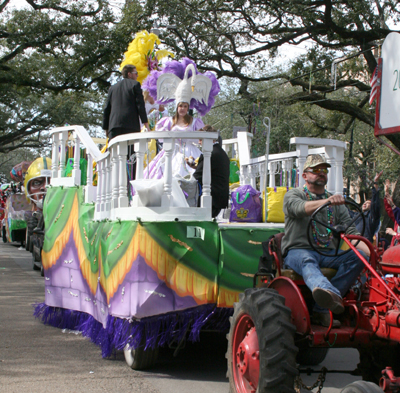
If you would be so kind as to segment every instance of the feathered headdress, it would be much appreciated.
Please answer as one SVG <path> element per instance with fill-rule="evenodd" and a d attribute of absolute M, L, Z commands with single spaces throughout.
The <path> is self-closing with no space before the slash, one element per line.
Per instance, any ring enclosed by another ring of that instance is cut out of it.
<path fill-rule="evenodd" d="M 160 45 L 160 41 L 157 35 L 153 33 L 148 33 L 145 29 L 143 31 L 136 33 L 133 41 L 129 44 L 128 49 L 124 54 L 124 59 L 120 66 L 120 71 L 125 65 L 130 64 L 136 66 L 138 76 L 137 80 L 141 83 L 144 81 L 151 71 L 160 69 L 159 62 L 163 57 L 169 56 L 174 57 L 173 53 L 167 50 L 155 50 L 154 48 L 155 44 Z"/>
<path fill-rule="evenodd" d="M 220 90 L 219 84 L 214 74 L 208 71 L 202 74 L 198 71 L 194 62 L 188 58 L 184 58 L 179 62 L 174 60 L 166 62 L 164 67 L 161 71 L 153 70 L 143 84 L 143 89 L 148 90 L 150 95 L 160 104 L 167 104 L 176 100 L 176 103 L 183 102 L 188 102 L 191 108 L 197 110 L 202 117 L 211 109 L 215 101 L 215 98 Z"/>

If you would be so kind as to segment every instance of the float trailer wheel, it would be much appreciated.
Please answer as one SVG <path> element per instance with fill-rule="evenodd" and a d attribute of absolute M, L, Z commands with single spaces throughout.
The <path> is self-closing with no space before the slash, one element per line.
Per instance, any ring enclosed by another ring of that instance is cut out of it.
<path fill-rule="evenodd" d="M 149 349 L 145 350 L 143 345 L 136 349 L 130 348 L 127 344 L 124 350 L 124 354 L 126 362 L 128 366 L 135 370 L 143 370 L 152 367 L 157 362 L 159 349 L 157 347 L 153 349 Z"/>

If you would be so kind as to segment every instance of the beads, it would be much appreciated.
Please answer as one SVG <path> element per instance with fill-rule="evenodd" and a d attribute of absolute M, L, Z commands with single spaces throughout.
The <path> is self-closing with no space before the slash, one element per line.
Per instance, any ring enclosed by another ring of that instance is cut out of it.
<path fill-rule="evenodd" d="M 321 233 L 318 228 L 316 223 L 314 220 L 311 222 L 312 234 L 314 241 L 319 247 L 323 248 L 327 248 L 330 244 L 333 237 L 332 231 L 328 227 L 325 233 Z M 334 218 L 333 209 L 330 204 L 327 208 L 327 220 L 328 226 L 332 227 L 334 224 Z M 313 200 L 312 195 L 305 184 L 304 190 L 309 201 Z M 325 189 L 325 198 L 326 200 L 329 196 L 328 192 Z"/>

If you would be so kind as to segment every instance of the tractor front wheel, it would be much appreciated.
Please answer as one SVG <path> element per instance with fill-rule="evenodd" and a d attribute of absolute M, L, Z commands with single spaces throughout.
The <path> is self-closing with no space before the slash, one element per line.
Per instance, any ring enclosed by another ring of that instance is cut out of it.
<path fill-rule="evenodd" d="M 272 289 L 266 288 L 252 288 L 245 291 L 239 298 L 239 302 L 234 304 L 234 313 L 231 319 L 231 325 L 228 337 L 228 349 L 227 353 L 228 369 L 228 375 L 231 393 L 278 393 L 284 390 L 289 393 L 294 391 L 294 381 L 298 373 L 296 366 L 296 356 L 298 349 L 294 344 L 295 327 L 291 322 L 291 310 L 285 306 L 285 298 Z"/>
<path fill-rule="evenodd" d="M 346 386 L 342 389 L 341 393 L 383 393 L 383 391 L 379 386 L 374 383 L 365 381 L 356 381 Z"/>

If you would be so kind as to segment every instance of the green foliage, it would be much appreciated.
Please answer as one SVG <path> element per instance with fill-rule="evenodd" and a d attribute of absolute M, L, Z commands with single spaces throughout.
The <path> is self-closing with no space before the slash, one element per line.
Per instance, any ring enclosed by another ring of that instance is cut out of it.
<path fill-rule="evenodd" d="M 117 68 L 129 43 L 135 32 L 142 28 L 140 19 L 144 16 L 139 2 L 133 1 L 126 6 L 122 17 L 116 15 L 107 1 L 48 1 L 40 2 L 35 0 L 23 10 L 8 10 L 7 6 L 0 8 L 0 91 L 2 98 L 0 105 L 0 152 L 7 152 L 22 147 L 37 147 L 43 145 L 43 139 L 39 136 L 54 127 L 69 124 L 81 124 L 88 128 L 93 128 L 101 124 L 103 102 L 110 84 L 110 78 L 119 75 Z"/>

